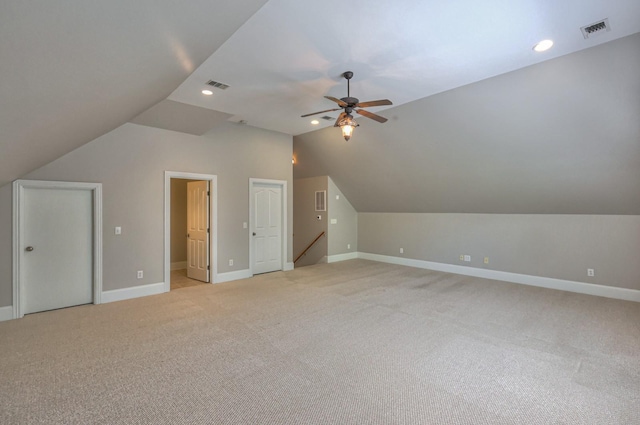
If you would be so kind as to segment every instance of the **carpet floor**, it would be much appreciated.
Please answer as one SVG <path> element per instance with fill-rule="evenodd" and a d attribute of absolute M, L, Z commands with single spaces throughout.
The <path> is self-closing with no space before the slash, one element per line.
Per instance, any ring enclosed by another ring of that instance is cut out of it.
<path fill-rule="evenodd" d="M 640 424 L 640 304 L 362 260 L 353 260 L 255 276 L 250 279 L 214 285 L 200 285 L 156 296 L 99 305 L 89 305 L 29 315 L 22 319 L 0 323 L 0 424 L 530 424 Z"/>

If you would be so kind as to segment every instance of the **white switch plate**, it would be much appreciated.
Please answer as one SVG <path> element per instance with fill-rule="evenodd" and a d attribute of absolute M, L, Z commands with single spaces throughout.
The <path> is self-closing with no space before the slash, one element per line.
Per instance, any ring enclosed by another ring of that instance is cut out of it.
<path fill-rule="evenodd" d="M 340 199 L 340 195 L 336 195 L 336 200 L 339 200 Z"/>
<path fill-rule="evenodd" d="M 337 219 L 331 219 L 330 222 L 332 224 L 337 224 Z"/>
<path fill-rule="evenodd" d="M 247 222 L 243 222 L 243 228 L 246 229 L 247 229 L 248 226 Z"/>
<path fill-rule="evenodd" d="M 115 226 L 114 231 L 115 235 L 120 235 L 122 232 L 122 230 L 120 226 L 116 227 Z"/>
<path fill-rule="evenodd" d="M 232 259 L 230 259 L 228 263 L 230 265 L 228 266 L 233 266 L 234 264 L 234 260 Z"/>
<path fill-rule="evenodd" d="M 460 255 L 459 259 L 461 260 L 459 261 L 464 261 L 464 255 Z"/>
<path fill-rule="evenodd" d="M 144 271 L 141 270 L 137 271 L 137 277 L 138 279 L 142 279 L 143 277 L 143 272 Z"/>
<path fill-rule="evenodd" d="M 404 249 L 402 248 L 400 248 L 400 253 L 403 254 L 404 253 Z"/>
<path fill-rule="evenodd" d="M 464 261 L 466 262 L 470 262 L 471 260 L 471 256 L 469 255 L 464 255 Z"/>
<path fill-rule="evenodd" d="M 484 257 L 484 264 L 489 264 L 489 257 Z"/>
<path fill-rule="evenodd" d="M 595 276 L 594 271 L 594 269 L 588 269 L 587 271 L 587 275 L 590 277 L 594 277 Z"/>
<path fill-rule="evenodd" d="M 350 249 L 350 244 L 347 244 L 347 249 Z"/>

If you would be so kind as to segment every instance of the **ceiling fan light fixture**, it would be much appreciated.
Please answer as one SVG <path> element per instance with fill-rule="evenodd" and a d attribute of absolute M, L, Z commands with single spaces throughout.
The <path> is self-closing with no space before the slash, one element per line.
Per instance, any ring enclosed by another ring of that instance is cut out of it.
<path fill-rule="evenodd" d="M 353 133 L 353 130 L 359 125 L 351 115 L 347 114 L 338 124 L 342 131 L 342 134 L 345 140 L 345 141 L 349 141 Z"/>

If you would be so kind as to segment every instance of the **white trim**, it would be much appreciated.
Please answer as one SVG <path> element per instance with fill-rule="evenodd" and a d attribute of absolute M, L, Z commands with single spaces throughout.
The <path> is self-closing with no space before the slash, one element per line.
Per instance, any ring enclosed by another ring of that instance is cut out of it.
<path fill-rule="evenodd" d="M 182 270 L 187 268 L 187 261 L 182 261 L 180 262 L 174 262 L 170 264 L 170 269 L 171 271 L 176 270 Z"/>
<path fill-rule="evenodd" d="M 241 270 L 229 272 L 221 273 L 217 275 L 216 279 L 216 283 L 221 283 L 226 282 L 243 279 L 251 278 L 253 275 L 249 269 L 244 269 L 246 270 Z"/>
<path fill-rule="evenodd" d="M 294 270 L 294 263 L 292 262 L 287 262 L 284 267 L 283 271 L 289 271 Z"/>
<path fill-rule="evenodd" d="M 360 258 L 358 256 L 358 252 L 351 252 L 349 253 L 339 254 L 333 255 L 326 257 L 327 259 L 327 263 L 331 263 L 349 260 Z"/>
<path fill-rule="evenodd" d="M 102 294 L 102 299 L 103 303 L 107 303 L 142 297 L 147 296 L 161 294 L 165 292 L 164 289 L 165 285 L 164 281 L 159 283 L 149 284 L 114 290 L 104 291 Z"/>
<path fill-rule="evenodd" d="M 280 270 L 286 271 L 288 266 L 287 260 L 288 244 L 288 220 L 287 213 L 288 209 L 287 186 L 287 181 L 283 180 L 278 180 L 254 178 L 249 178 L 249 230 L 248 234 L 249 240 L 249 271 L 253 277 L 253 266 L 254 248 L 252 235 L 254 231 L 252 216 L 254 211 L 253 188 L 255 184 L 267 184 L 281 186 L 282 194 L 281 202 L 282 202 L 281 208 L 282 214 L 281 239 L 282 243 L 281 264 Z"/>
<path fill-rule="evenodd" d="M 17 319 L 23 317 L 24 298 L 21 289 L 21 279 L 22 273 L 20 260 L 23 246 L 21 237 L 24 233 L 24 220 L 23 216 L 24 210 L 24 190 L 29 188 L 44 189 L 77 190 L 88 190 L 92 192 L 93 222 L 93 262 L 92 266 L 93 272 L 93 304 L 101 304 L 103 271 L 102 264 L 102 183 L 94 183 L 50 181 L 28 180 L 15 180 L 13 184 L 13 239 L 12 243 L 13 263 L 12 281 L 13 297 L 13 317 Z"/>
<path fill-rule="evenodd" d="M 3 307 L 0 307 L 0 322 L 14 319 L 14 311 L 13 306 L 7 306 Z"/>
<path fill-rule="evenodd" d="M 170 215 L 171 209 L 171 199 L 170 195 L 171 183 L 171 178 L 175 178 L 195 180 L 204 180 L 209 182 L 210 198 L 210 250 L 210 272 L 209 274 L 211 283 L 217 282 L 216 278 L 217 265 L 218 221 L 218 212 L 217 208 L 218 188 L 216 175 L 169 171 L 165 171 L 164 196 L 164 292 L 170 292 L 170 272 L 171 266 L 170 257 L 171 219 Z"/>
<path fill-rule="evenodd" d="M 630 301 L 640 302 L 640 290 L 636 290 L 624 288 L 544 277 L 470 267 L 405 258 L 359 252 L 358 258 L 375 261 L 433 270 L 502 281 L 578 293 Z"/>

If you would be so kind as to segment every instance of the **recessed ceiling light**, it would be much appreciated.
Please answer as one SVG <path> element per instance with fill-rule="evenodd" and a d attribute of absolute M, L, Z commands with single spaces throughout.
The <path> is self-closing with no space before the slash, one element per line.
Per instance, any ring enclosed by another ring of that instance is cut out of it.
<path fill-rule="evenodd" d="M 547 40 L 543 40 L 536 44 L 533 48 L 534 51 L 539 52 L 543 52 L 551 48 L 554 44 L 552 40 L 546 39 Z"/>
<path fill-rule="evenodd" d="M 311 123 L 313 125 L 318 125 L 319 123 L 319 121 L 317 120 L 312 120 Z"/>
<path fill-rule="evenodd" d="M 204 89 L 206 90 L 202 90 L 202 94 L 207 95 L 209 96 L 213 94 L 214 93 L 210 90 Z"/>

